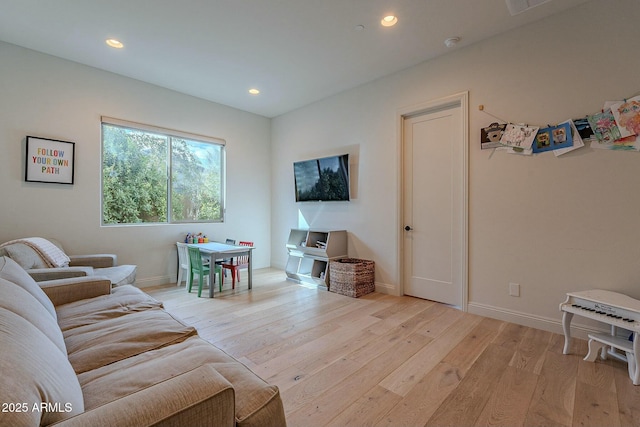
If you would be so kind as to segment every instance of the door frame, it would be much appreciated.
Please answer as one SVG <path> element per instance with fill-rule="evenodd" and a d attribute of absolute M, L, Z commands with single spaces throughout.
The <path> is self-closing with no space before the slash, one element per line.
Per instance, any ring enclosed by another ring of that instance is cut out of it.
<path fill-rule="evenodd" d="M 468 232 L 468 205 L 469 145 L 469 121 L 468 102 L 469 92 L 465 91 L 453 95 L 401 108 L 396 112 L 398 161 L 399 178 L 398 183 L 398 220 L 397 224 L 398 236 L 397 246 L 398 250 L 397 257 L 398 272 L 399 294 L 404 295 L 405 276 L 404 271 L 404 204 L 405 200 L 404 189 L 404 120 L 410 117 L 444 109 L 460 105 L 461 119 L 461 139 L 460 144 L 462 144 L 461 157 L 457 160 L 462 163 L 462 189 L 460 187 L 462 204 L 461 244 L 462 248 L 462 311 L 468 312 L 469 255 Z"/>

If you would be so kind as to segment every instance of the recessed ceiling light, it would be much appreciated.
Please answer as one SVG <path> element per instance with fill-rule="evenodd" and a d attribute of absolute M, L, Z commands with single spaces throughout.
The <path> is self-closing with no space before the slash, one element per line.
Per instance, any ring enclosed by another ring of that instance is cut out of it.
<path fill-rule="evenodd" d="M 124 47 L 123 43 L 116 39 L 108 39 L 105 41 L 107 45 L 113 48 L 120 49 Z"/>
<path fill-rule="evenodd" d="M 261 91 L 255 88 L 252 88 L 247 91 L 252 95 L 258 95 L 260 92 Z"/>
<path fill-rule="evenodd" d="M 381 21 L 381 25 L 387 27 L 393 26 L 394 25 L 398 22 L 398 18 L 396 16 L 392 15 L 387 15 L 389 16 L 385 16 Z"/>

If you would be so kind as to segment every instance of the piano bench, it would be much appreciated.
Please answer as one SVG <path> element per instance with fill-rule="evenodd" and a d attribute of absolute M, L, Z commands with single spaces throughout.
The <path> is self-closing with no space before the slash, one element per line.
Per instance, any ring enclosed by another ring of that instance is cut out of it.
<path fill-rule="evenodd" d="M 629 375 L 634 385 L 640 385 L 640 373 L 637 369 L 638 365 L 637 355 L 634 353 L 633 342 L 626 339 L 603 333 L 597 334 L 588 334 L 589 339 L 588 346 L 588 353 L 584 359 L 586 361 L 595 362 L 599 350 L 602 350 L 601 358 L 606 359 L 606 347 L 609 346 L 625 352 Z"/>
<path fill-rule="evenodd" d="M 625 352 L 633 354 L 632 342 L 627 339 L 616 337 L 603 333 L 597 334 L 588 334 L 589 342 L 589 351 L 587 355 L 584 359 L 586 361 L 595 361 L 597 355 L 597 351 L 606 346 L 610 346 Z"/>

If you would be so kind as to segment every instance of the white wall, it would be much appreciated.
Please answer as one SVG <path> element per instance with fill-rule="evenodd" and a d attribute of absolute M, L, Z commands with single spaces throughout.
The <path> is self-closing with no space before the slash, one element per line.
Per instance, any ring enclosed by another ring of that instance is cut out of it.
<path fill-rule="evenodd" d="M 2 151 L 0 173 L 0 242 L 20 237 L 37 236 L 56 237 L 71 253 L 113 252 L 118 254 L 120 263 L 138 264 L 138 285 L 175 281 L 176 262 L 175 242 L 190 231 L 200 231 L 217 239 L 231 238 L 255 241 L 254 261 L 257 268 L 269 267 L 270 261 L 270 120 L 265 118 L 60 59 L 0 42 L 0 146 Z M 227 141 L 227 221 L 223 224 L 101 227 L 100 222 L 100 119 L 101 115 L 222 138 Z M 28 135 L 76 142 L 75 185 L 28 183 L 24 181 L 25 138 Z"/>
<path fill-rule="evenodd" d="M 580 117 L 600 110 L 604 102 L 640 94 L 638 79 L 637 26 L 640 21 L 640 3 L 635 0 L 595 0 L 578 8 L 435 59 L 276 118 L 272 124 L 272 264 L 283 268 L 286 258 L 285 244 L 289 228 L 297 226 L 301 215 L 313 227 L 348 229 L 350 255 L 375 260 L 377 289 L 400 293 L 398 246 L 400 232 L 398 196 L 400 170 L 397 110 L 468 90 L 470 95 L 469 238 L 469 311 L 558 331 L 559 306 L 568 291 L 595 288 L 614 289 L 640 299 L 640 193 L 639 189 L 640 153 L 612 152 L 585 148 L 557 159 L 551 152 L 529 158 L 480 149 L 480 129 L 496 120 L 477 107 L 484 103 L 485 111 L 509 121 L 543 125 Z M 349 203 L 299 204 L 294 203 L 292 163 L 297 160 L 342 152 L 356 153 L 357 197 Z M 508 282 L 521 283 L 521 297 L 508 297 Z"/>
<path fill-rule="evenodd" d="M 559 304 L 567 291 L 594 288 L 615 289 L 640 299 L 640 232 L 637 225 L 640 214 L 640 192 L 636 191 L 640 153 L 605 152 L 586 148 L 558 159 L 549 153 L 529 158 L 479 150 L 480 129 L 495 120 L 476 108 L 483 103 L 489 112 L 510 121 L 538 124 L 554 123 L 598 111 L 604 101 L 628 97 L 640 92 L 637 76 L 640 62 L 635 44 L 640 5 L 636 0 L 595 0 L 576 9 L 446 55 L 274 119 L 268 119 L 0 42 L 0 146 L 2 150 L 0 173 L 0 241 L 26 236 L 47 235 L 61 240 L 72 253 L 117 252 L 121 262 L 139 264 L 139 284 L 161 283 L 175 277 L 175 241 L 188 231 L 202 231 L 217 238 L 249 239 L 256 242 L 256 267 L 284 266 L 286 258 L 285 242 L 290 228 L 306 223 L 314 227 L 348 229 L 350 255 L 375 260 L 378 290 L 400 293 L 398 253 L 399 227 L 399 143 L 396 117 L 399 109 L 468 90 L 470 95 L 469 244 L 469 310 L 544 327 L 557 327 Z M 100 227 L 100 115 L 109 116 L 224 138 L 228 145 L 227 223 L 193 227 L 181 225 L 121 227 Z M 353 200 L 348 203 L 295 204 L 292 163 L 297 160 L 346 152 L 351 154 Z M 72 186 L 24 182 L 25 135 L 74 141 L 77 149 L 76 183 Z M 507 296 L 508 281 L 522 284 L 521 298 Z"/>

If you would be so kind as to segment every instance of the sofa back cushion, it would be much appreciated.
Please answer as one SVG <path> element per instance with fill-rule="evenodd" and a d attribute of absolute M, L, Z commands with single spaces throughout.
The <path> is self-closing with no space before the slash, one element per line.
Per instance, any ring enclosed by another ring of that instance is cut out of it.
<path fill-rule="evenodd" d="M 67 353 L 62 331 L 56 321 L 51 315 L 34 297 L 21 287 L 7 280 L 0 278 L 0 307 L 13 312 L 26 320 L 32 324 L 44 334 L 66 355 Z"/>
<path fill-rule="evenodd" d="M 42 258 L 34 249 L 23 243 L 15 243 L 3 247 L 4 253 L 18 263 L 21 267 L 25 269 L 44 268 L 48 267 Z"/>
<path fill-rule="evenodd" d="M 15 313 L 4 308 L 0 308 L 0 372 L 0 402 L 17 403 L 20 407 L 2 414 L 2 425 L 29 426 L 48 425 L 80 413 L 84 412 L 83 394 L 77 378 L 65 354 L 35 326 Z"/>
<path fill-rule="evenodd" d="M 57 317 L 54 305 L 37 283 L 26 271 L 10 258 L 6 257 L 0 257 L 0 278 L 10 281 L 21 287 L 33 296 L 41 304 L 46 308 L 56 321 Z"/>

